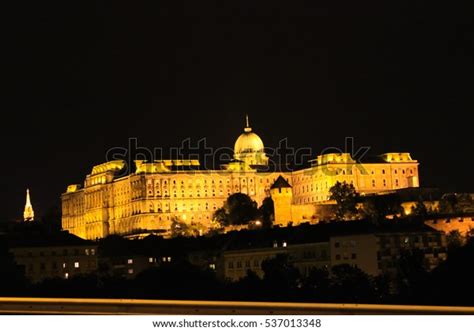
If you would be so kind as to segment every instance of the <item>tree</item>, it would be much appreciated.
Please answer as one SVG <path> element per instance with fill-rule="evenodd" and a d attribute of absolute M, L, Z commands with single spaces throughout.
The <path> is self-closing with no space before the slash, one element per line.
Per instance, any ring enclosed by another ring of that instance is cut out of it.
<path fill-rule="evenodd" d="M 214 212 L 214 217 L 213 215 L 214 220 L 218 222 L 219 224 L 223 226 L 228 225 L 227 223 L 228 221 L 228 217 L 226 211 L 224 207 L 221 207 Z"/>
<path fill-rule="evenodd" d="M 474 203 L 472 198 L 470 194 L 460 194 L 458 197 L 458 203 L 457 208 L 459 212 L 464 213 L 470 212 L 474 212 Z"/>
<path fill-rule="evenodd" d="M 421 250 L 417 249 L 405 250 L 401 251 L 400 256 L 396 262 L 396 286 L 400 298 L 406 302 L 413 302 L 413 299 L 423 297 L 422 293 L 424 284 L 428 281 L 428 276 L 429 274 L 426 266 L 426 262 L 424 254 Z"/>
<path fill-rule="evenodd" d="M 459 248 L 465 244 L 466 240 L 466 238 L 462 236 L 460 232 L 458 230 L 454 230 L 450 232 L 446 236 L 448 251 L 451 252 L 454 250 Z"/>
<path fill-rule="evenodd" d="M 373 279 L 359 268 L 346 264 L 340 264 L 342 265 L 337 265 L 332 268 L 331 279 L 331 290 L 332 299 L 336 302 L 372 302 L 376 296 L 375 285 Z"/>
<path fill-rule="evenodd" d="M 289 260 L 287 254 L 278 254 L 275 258 L 269 259 L 262 262 L 262 269 L 264 272 L 264 276 L 263 283 L 267 290 L 268 297 L 272 299 L 278 299 L 291 300 L 291 298 L 295 296 L 299 284 L 300 276 L 299 270 L 292 265 Z"/>
<path fill-rule="evenodd" d="M 127 291 L 130 291 L 135 298 L 158 299 L 190 299 L 213 300 L 219 299 L 223 292 L 220 283 L 217 279 L 215 273 L 209 270 L 205 270 L 186 261 L 174 261 L 171 263 L 165 263 L 156 268 L 150 268 L 145 270 L 138 274 Z"/>
<path fill-rule="evenodd" d="M 247 224 L 251 221 L 257 218 L 258 214 L 257 203 L 251 199 L 248 195 L 240 193 L 235 193 L 227 198 L 223 208 L 218 209 L 214 214 L 214 219 L 218 222 L 223 226 L 234 225 L 240 225 Z"/>
<path fill-rule="evenodd" d="M 474 239 L 470 238 L 465 245 L 453 251 L 449 252 L 447 260 L 440 264 L 437 268 L 433 270 L 430 276 L 429 282 L 425 282 L 425 289 L 426 299 L 429 304 L 457 306 L 474 306 L 474 288 L 472 285 L 472 280 L 474 277 L 474 269 L 470 267 L 470 262 L 474 254 Z"/>
<path fill-rule="evenodd" d="M 402 213 L 402 209 L 399 195 L 391 194 L 387 194 L 385 195 L 381 195 L 373 196 L 366 198 L 364 203 L 363 210 L 363 214 L 369 219 L 376 223 L 385 220 L 388 215 L 399 215 Z"/>
<path fill-rule="evenodd" d="M 420 197 L 416 204 L 412 208 L 412 214 L 415 216 L 420 216 L 421 218 L 425 218 L 428 214 L 428 210 L 425 205 L 421 197 Z"/>
<path fill-rule="evenodd" d="M 174 217 L 171 221 L 171 237 L 173 238 L 181 236 L 186 237 L 193 237 L 197 236 L 202 235 L 205 230 L 204 226 L 200 224 L 192 222 L 188 224 L 188 223 L 179 220 L 178 218 Z"/>
<path fill-rule="evenodd" d="M 262 224 L 262 228 L 271 228 L 273 224 L 274 218 L 274 203 L 271 197 L 268 197 L 263 200 L 262 204 L 259 209 L 259 212 Z"/>
<path fill-rule="evenodd" d="M 312 301 L 327 301 L 331 298 L 330 289 L 330 282 L 329 273 L 326 268 L 312 268 L 309 272 L 308 276 L 303 279 L 303 292 L 308 299 Z"/>
<path fill-rule="evenodd" d="M 17 296 L 22 294 L 25 289 L 27 282 L 24 272 L 24 268 L 16 264 L 13 254 L 9 250 L 9 248 L 6 242 L 0 237 L 0 263 L 2 267 L 0 274 L 0 296 Z"/>
<path fill-rule="evenodd" d="M 359 196 L 352 184 L 337 182 L 330 190 L 330 199 L 335 200 L 337 205 L 336 210 L 336 218 L 339 220 L 344 220 L 348 218 L 352 218 L 357 211 L 356 206 L 358 196 Z"/>
<path fill-rule="evenodd" d="M 439 212 L 443 214 L 465 213 L 474 211 L 474 203 L 472 198 L 470 194 L 458 194 L 450 193 L 452 194 L 447 194 L 442 197 L 439 204 Z"/>
<path fill-rule="evenodd" d="M 456 212 L 457 208 L 458 200 L 455 194 L 445 194 L 441 199 L 439 203 L 439 212 L 443 214 L 451 214 Z"/>
<path fill-rule="evenodd" d="M 385 273 L 374 277 L 373 280 L 374 288 L 377 300 L 377 302 L 382 303 L 387 303 L 393 296 L 393 294 L 391 290 L 391 284 L 393 283 L 391 275 L 387 273 Z"/>
<path fill-rule="evenodd" d="M 259 301 L 267 299 L 262 295 L 262 289 L 263 281 L 255 272 L 251 270 L 247 270 L 246 276 L 240 279 L 236 282 L 232 282 L 228 284 L 228 292 L 231 296 L 233 300 L 240 300 L 244 301 L 246 300 Z"/>

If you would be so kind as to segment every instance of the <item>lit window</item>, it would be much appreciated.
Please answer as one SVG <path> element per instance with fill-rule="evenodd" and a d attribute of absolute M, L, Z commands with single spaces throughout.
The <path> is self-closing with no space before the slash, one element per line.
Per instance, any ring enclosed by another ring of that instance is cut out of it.
<path fill-rule="evenodd" d="M 133 264 L 133 259 L 128 259 L 127 263 L 129 264 Z"/>
<path fill-rule="evenodd" d="M 65 263 L 63 263 L 63 268 L 64 270 L 67 266 L 67 264 Z"/>
<path fill-rule="evenodd" d="M 133 274 L 134 272 L 134 270 L 132 269 L 128 269 L 128 274 Z"/>
<path fill-rule="evenodd" d="M 74 265 L 75 268 L 79 268 L 79 262 L 75 262 Z"/>
<path fill-rule="evenodd" d="M 69 277 L 69 273 L 65 273 L 64 276 L 65 279 L 68 279 Z"/>
<path fill-rule="evenodd" d="M 210 269 L 215 270 L 216 269 L 216 265 L 214 264 L 210 264 L 209 267 Z"/>
<path fill-rule="evenodd" d="M 95 249 L 91 249 L 90 251 L 91 255 L 95 255 Z"/>
<path fill-rule="evenodd" d="M 167 262 L 171 262 L 171 257 L 168 257 L 167 260 Z"/>
<path fill-rule="evenodd" d="M 150 257 L 149 260 L 150 263 L 153 263 L 154 262 L 154 258 L 152 257 Z"/>
<path fill-rule="evenodd" d="M 287 247 L 287 242 L 283 242 L 282 245 L 282 247 Z"/>
<path fill-rule="evenodd" d="M 88 255 L 89 255 L 89 249 L 85 249 L 85 254 Z"/>

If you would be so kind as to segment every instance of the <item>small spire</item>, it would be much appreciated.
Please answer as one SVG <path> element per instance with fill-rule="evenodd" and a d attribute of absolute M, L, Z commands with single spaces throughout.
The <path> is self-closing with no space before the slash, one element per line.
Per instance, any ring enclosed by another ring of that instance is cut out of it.
<path fill-rule="evenodd" d="M 27 189 L 26 196 L 26 206 L 31 206 L 30 196 L 29 189 Z"/>
<path fill-rule="evenodd" d="M 32 221 L 34 218 L 34 213 L 33 208 L 31 203 L 29 189 L 27 189 L 26 192 L 26 202 L 24 211 L 23 215 L 24 217 L 24 221 Z"/>
<path fill-rule="evenodd" d="M 251 132 L 252 130 L 249 124 L 249 118 L 247 114 L 246 117 L 246 126 L 244 130 L 246 132 Z"/>

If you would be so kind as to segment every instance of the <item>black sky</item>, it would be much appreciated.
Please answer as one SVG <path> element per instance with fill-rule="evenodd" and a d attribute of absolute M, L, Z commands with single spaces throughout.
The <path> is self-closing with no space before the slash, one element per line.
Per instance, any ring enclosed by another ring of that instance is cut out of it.
<path fill-rule="evenodd" d="M 343 147 L 345 136 L 354 136 L 357 145 L 370 145 L 374 154 L 389 151 L 409 151 L 421 164 L 421 185 L 461 191 L 472 191 L 474 182 L 472 174 L 473 148 L 471 113 L 473 109 L 474 40 L 473 9 L 467 2 L 397 1 L 200 1 L 98 2 L 84 1 L 14 2 L 2 5 L 1 35 L 2 87 L 0 92 L 2 160 L 1 164 L 0 219 L 9 220 L 21 217 L 26 186 L 31 188 L 34 207 L 40 214 L 56 203 L 68 184 L 82 181 L 93 165 L 104 161 L 106 150 L 114 146 L 126 146 L 128 137 L 137 137 L 143 146 L 172 147 L 188 136 L 195 140 L 206 137 L 211 147 L 232 146 L 244 123 L 243 116 L 248 113 L 254 128 L 268 146 L 276 146 L 279 139 L 287 137 L 292 146 L 314 148 L 316 154 L 328 146 Z"/>

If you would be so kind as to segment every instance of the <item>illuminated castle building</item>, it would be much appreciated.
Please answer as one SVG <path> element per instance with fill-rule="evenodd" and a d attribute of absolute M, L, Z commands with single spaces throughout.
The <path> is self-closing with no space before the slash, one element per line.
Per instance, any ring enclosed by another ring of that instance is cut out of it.
<path fill-rule="evenodd" d="M 345 153 L 320 155 L 308 168 L 290 172 L 268 171 L 268 158 L 264 151 L 264 145 L 260 137 L 252 131 L 247 119 L 247 125 L 234 145 L 234 160 L 219 170 L 202 170 L 198 160 L 179 160 L 135 161 L 135 172 L 124 176 L 118 175 L 125 167 L 125 161 L 116 160 L 95 166 L 85 180 L 84 186 L 70 185 L 62 196 L 62 228 L 84 239 L 102 238 L 110 234 L 127 235 L 150 232 L 168 232 L 174 219 L 189 223 L 200 224 L 205 230 L 213 227 L 213 213 L 222 206 L 229 195 L 236 193 L 245 193 L 259 204 L 267 197 L 271 196 L 275 203 L 275 223 L 284 227 L 290 222 L 297 224 L 304 220 L 316 219 L 317 205 L 329 201 L 329 190 L 337 181 L 352 183 L 360 193 L 376 193 L 410 187 L 418 187 L 418 162 L 412 159 L 409 153 L 385 153 L 374 163 L 358 163 Z"/>

